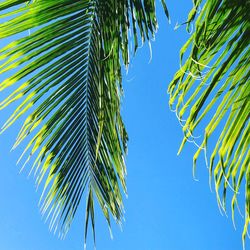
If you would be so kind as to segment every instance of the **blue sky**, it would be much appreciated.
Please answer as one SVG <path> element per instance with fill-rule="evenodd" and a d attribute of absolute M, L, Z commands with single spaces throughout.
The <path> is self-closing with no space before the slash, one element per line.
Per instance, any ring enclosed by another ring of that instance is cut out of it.
<path fill-rule="evenodd" d="M 127 159 L 128 176 L 127 181 L 129 196 L 124 200 L 126 213 L 122 233 L 118 226 L 113 223 L 112 228 L 114 239 L 110 239 L 108 228 L 100 210 L 96 209 L 97 250 L 104 250 L 237 250 L 242 249 L 241 238 L 241 231 L 243 224 L 243 219 L 236 213 L 236 221 L 237 231 L 234 230 L 229 209 L 228 218 L 219 213 L 214 191 L 210 191 L 208 184 L 208 174 L 203 157 L 199 159 L 197 173 L 198 182 L 192 178 L 192 156 L 195 151 L 194 145 L 190 144 L 186 145 L 180 156 L 176 156 L 182 137 L 182 132 L 175 115 L 169 111 L 168 104 L 167 86 L 179 66 L 179 50 L 189 36 L 184 27 L 174 31 L 175 24 L 185 21 L 188 11 L 191 7 L 191 1 L 182 0 L 175 4 L 169 0 L 168 6 L 170 10 L 172 24 L 168 25 L 162 10 L 158 9 L 159 25 L 159 30 L 156 36 L 156 41 L 152 43 L 153 58 L 149 64 L 150 54 L 147 44 L 137 52 L 137 57 L 132 60 L 128 75 L 124 76 L 124 84 L 125 95 L 122 107 L 122 112 L 129 136 L 129 153 Z M 16 161 L 21 152 L 21 148 L 10 153 L 10 149 L 21 124 L 16 124 L 0 137 L 0 160 L 1 164 L 0 189 L 1 204 L 0 209 L 0 250 L 83 250 L 85 200 L 81 204 L 72 227 L 65 240 L 62 241 L 48 231 L 48 225 L 44 223 L 38 210 L 39 191 L 35 192 L 33 178 L 27 179 L 26 174 L 18 174 L 20 166 L 16 166 Z M 1 126 L 13 108 L 8 108 L 0 113 Z M 90 230 L 89 235 L 87 249 L 94 249 Z M 161 1 L 157 1 L 158 8 Z"/>

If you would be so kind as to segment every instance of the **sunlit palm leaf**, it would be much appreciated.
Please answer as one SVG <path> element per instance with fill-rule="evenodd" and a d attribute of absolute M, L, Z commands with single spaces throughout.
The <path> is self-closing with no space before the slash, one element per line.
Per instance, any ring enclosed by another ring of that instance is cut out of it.
<path fill-rule="evenodd" d="M 122 1 L 66 0 L 38 0 L 34 1 L 16 0 L 6 0 L 0 3 L 1 18 L 0 33 L 1 39 L 8 38 L 8 44 L 0 50 L 0 56 L 1 64 L 0 69 L 1 77 L 0 90 L 4 91 L 11 87 L 11 94 L 0 103 L 0 110 L 17 100 L 21 103 L 2 127 L 2 132 L 15 122 L 22 116 L 27 117 L 16 140 L 14 148 L 24 140 L 28 141 L 26 149 L 20 159 L 24 164 L 33 159 L 31 171 L 35 173 L 37 185 L 43 183 L 44 187 L 41 198 L 41 212 L 51 219 L 50 227 L 53 231 L 58 229 L 63 237 L 68 230 L 85 189 L 88 188 L 85 237 L 87 233 L 89 214 L 92 221 L 92 227 L 94 232 L 94 194 L 99 203 L 108 223 L 110 224 L 109 212 L 119 224 L 123 215 L 123 207 L 119 179 L 122 187 L 126 191 L 125 177 L 126 173 L 124 158 L 126 151 L 127 134 L 120 115 L 121 79 L 121 56 L 126 67 L 129 63 L 129 30 L 132 25 L 134 41 L 134 50 L 138 45 L 138 41 L 144 41 L 154 34 L 157 27 L 154 2 L 150 0 L 143 3 L 139 0 Z"/>
<path fill-rule="evenodd" d="M 244 241 L 249 223 L 250 203 L 250 171 L 249 167 L 250 155 L 249 147 L 250 133 L 249 115 L 250 111 L 250 48 L 249 44 L 250 32 L 250 2 L 246 0 L 215 0 L 205 1 L 203 6 L 201 0 L 196 0 L 189 16 L 188 29 L 198 14 L 191 37 L 183 47 L 180 54 L 181 62 L 185 61 L 175 76 L 169 87 L 171 109 L 175 111 L 183 127 L 184 137 L 180 151 L 187 140 L 197 144 L 197 140 L 194 136 L 199 129 L 198 125 L 205 127 L 204 136 L 193 159 L 195 172 L 196 161 L 201 151 L 209 154 L 208 141 L 214 132 L 213 138 L 217 137 L 217 142 L 211 154 L 209 166 L 210 176 L 214 175 L 215 188 L 219 205 L 225 210 L 226 193 L 229 187 L 233 192 L 231 207 L 233 217 L 238 195 L 243 178 L 245 181 L 245 225 L 243 233 L 243 241 Z"/>

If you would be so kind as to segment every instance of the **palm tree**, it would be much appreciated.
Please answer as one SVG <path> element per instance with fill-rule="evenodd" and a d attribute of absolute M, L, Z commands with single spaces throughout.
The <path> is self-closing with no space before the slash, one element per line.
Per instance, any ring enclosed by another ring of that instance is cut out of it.
<path fill-rule="evenodd" d="M 92 222 L 93 235 L 95 230 L 94 213 L 94 199 L 98 202 L 110 227 L 110 213 L 119 224 L 123 216 L 123 208 L 121 188 L 126 192 L 126 170 L 124 159 L 127 149 L 127 134 L 120 113 L 120 101 L 122 94 L 121 62 L 128 68 L 131 40 L 135 54 L 139 43 L 143 43 L 155 35 L 157 24 L 154 0 L 143 1 L 137 0 L 124 1 L 68 0 L 6 0 L 0 4 L 2 24 L 0 26 L 0 37 L 6 39 L 6 46 L 0 50 L 1 65 L 0 71 L 4 80 L 0 86 L 0 91 L 7 91 L 11 87 L 11 92 L 0 104 L 0 110 L 15 102 L 20 103 L 0 131 L 4 131 L 22 116 L 27 116 L 13 147 L 16 148 L 21 142 L 28 140 L 27 145 L 19 160 L 23 162 L 23 167 L 32 160 L 30 173 L 35 173 L 37 186 L 44 185 L 40 201 L 42 213 L 51 219 L 50 228 L 59 231 L 63 238 L 67 232 L 85 190 L 87 202 L 86 209 L 85 234 L 86 240 L 89 218 Z M 244 176 L 246 180 L 246 220 L 243 236 L 245 238 L 249 221 L 249 196 L 250 192 L 249 171 L 249 100 L 249 60 L 248 56 L 249 18 L 248 11 L 249 1 L 210 0 L 203 5 L 201 0 L 195 0 L 187 22 L 189 28 L 199 11 L 195 25 L 194 32 L 181 51 L 181 59 L 188 53 L 186 61 L 177 73 L 169 87 L 171 108 L 176 100 L 177 103 L 174 109 L 183 127 L 184 137 L 182 148 L 185 142 L 190 140 L 197 144 L 194 134 L 202 119 L 207 124 L 203 140 L 194 157 L 194 168 L 199 153 L 203 150 L 207 152 L 207 142 L 211 134 L 223 119 L 227 120 L 211 155 L 210 164 L 210 176 L 214 173 L 215 185 L 219 204 L 225 210 L 226 192 L 229 186 L 233 191 L 232 210 L 237 202 L 237 194 Z M 220 199 L 220 187 L 223 188 L 223 200 Z M 207 118 L 209 111 L 214 113 L 212 119 Z M 168 12 L 164 1 L 161 1 L 168 17 Z M 213 169 L 215 159 L 217 163 Z"/>
<path fill-rule="evenodd" d="M 59 231 L 63 238 L 67 232 L 85 189 L 87 194 L 85 233 L 86 239 L 89 216 L 92 221 L 92 227 L 94 233 L 94 194 L 97 199 L 107 221 L 110 226 L 110 212 L 119 224 L 123 215 L 123 208 L 121 188 L 126 192 L 126 185 L 125 181 L 126 171 L 124 160 L 126 154 L 128 137 L 120 113 L 120 99 L 122 95 L 121 76 L 121 60 L 128 68 L 129 62 L 129 29 L 133 29 L 131 36 L 134 40 L 134 53 L 140 43 L 153 37 L 157 27 L 155 12 L 155 2 L 151 0 L 144 3 L 137 0 L 124 1 L 66 0 L 36 0 L 32 1 L 22 0 L 7 0 L 0 3 L 1 18 L 0 33 L 1 38 L 7 40 L 7 45 L 1 49 L 1 75 L 4 80 L 1 83 L 0 90 L 4 91 L 11 87 L 12 91 L 0 104 L 0 110 L 19 100 L 20 104 L 2 127 L 2 133 L 22 116 L 26 115 L 26 119 L 19 133 L 13 148 L 28 138 L 27 146 L 19 160 L 24 159 L 23 167 L 33 159 L 30 172 L 36 176 L 36 183 L 38 187 L 43 182 L 43 189 L 40 201 L 42 214 L 46 214 L 51 219 L 50 228 Z"/>
<path fill-rule="evenodd" d="M 194 32 L 181 50 L 180 54 L 181 66 L 169 86 L 170 100 L 170 107 L 176 113 L 182 127 L 184 136 L 180 151 L 188 140 L 193 142 L 198 148 L 193 158 L 193 172 L 195 176 L 196 160 L 203 150 L 206 158 L 210 154 L 210 161 L 206 160 L 210 175 L 210 185 L 213 176 L 218 204 L 222 210 L 226 212 L 226 200 L 227 190 L 231 189 L 233 193 L 231 203 L 233 223 L 235 204 L 238 208 L 237 197 L 244 177 L 245 179 L 245 224 L 242 237 L 244 243 L 250 219 L 250 153 L 249 149 L 250 133 L 249 113 L 250 109 L 250 84 L 249 80 L 250 74 L 250 48 L 249 44 L 250 32 L 250 16 L 249 12 L 250 2 L 246 0 L 228 1 L 230 0 L 215 0 L 205 1 L 203 6 L 201 0 L 196 0 L 188 18 L 187 27 L 191 28 L 192 21 L 198 16 L 194 26 Z M 217 142 L 212 151 L 209 147 L 209 138 L 217 138 Z M 195 137 L 196 133 L 203 133 L 203 138 L 199 144 Z"/>

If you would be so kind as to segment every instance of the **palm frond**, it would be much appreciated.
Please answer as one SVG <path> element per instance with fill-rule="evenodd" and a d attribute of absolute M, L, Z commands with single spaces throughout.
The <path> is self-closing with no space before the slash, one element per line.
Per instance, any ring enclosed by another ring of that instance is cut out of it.
<path fill-rule="evenodd" d="M 67 233 L 85 190 L 88 189 L 86 213 L 86 226 L 85 237 L 87 233 L 89 215 L 92 220 L 92 227 L 94 232 L 94 194 L 110 226 L 110 212 L 119 224 L 123 216 L 123 208 L 121 188 L 126 192 L 126 170 L 124 160 L 127 149 L 127 134 L 120 113 L 120 100 L 122 95 L 121 76 L 121 60 L 127 68 L 129 64 L 129 31 L 132 27 L 134 50 L 138 47 L 138 40 L 143 42 L 153 36 L 157 28 L 154 1 L 150 0 L 143 3 L 139 0 L 122 1 L 66 0 L 38 0 L 34 1 L 18 0 L 7 0 L 0 3 L 0 36 L 3 41 L 8 41 L 7 45 L 1 48 L 0 53 L 1 64 L 0 69 L 1 78 L 0 91 L 7 91 L 11 88 L 11 92 L 0 104 L 0 111 L 14 102 L 21 103 L 3 126 L 1 132 L 3 132 L 21 117 L 27 117 L 19 133 L 13 148 L 17 147 L 23 141 L 27 142 L 27 146 L 19 160 L 24 162 L 24 166 L 33 159 L 30 172 L 36 176 L 37 187 L 43 182 L 44 186 L 40 202 L 42 213 L 47 215 L 50 220 L 50 230 L 59 231 L 62 238 Z"/>
<path fill-rule="evenodd" d="M 244 242 L 250 219 L 250 171 L 249 167 L 250 157 L 249 145 L 250 139 L 250 125 L 249 120 L 250 98 L 250 48 L 249 44 L 250 30 L 250 16 L 249 12 L 250 2 L 246 0 L 228 1 L 230 0 L 216 0 L 206 1 L 196 0 L 187 22 L 189 30 L 193 20 L 196 19 L 193 33 L 181 50 L 180 55 L 181 66 L 169 86 L 170 100 L 170 107 L 176 114 L 183 128 L 184 136 L 180 151 L 188 140 L 197 144 L 198 149 L 193 158 L 194 172 L 196 167 L 196 161 L 202 151 L 210 156 L 209 170 L 210 178 L 214 177 L 215 189 L 219 205 L 225 212 L 227 190 L 231 189 L 233 193 L 231 202 L 233 222 L 235 207 L 239 191 L 245 180 L 245 224 L 242 236 Z M 194 135 L 200 130 L 199 126 L 205 128 L 202 132 L 203 137 L 199 145 Z M 213 150 L 209 153 L 209 141 L 210 137 L 217 138 Z"/>

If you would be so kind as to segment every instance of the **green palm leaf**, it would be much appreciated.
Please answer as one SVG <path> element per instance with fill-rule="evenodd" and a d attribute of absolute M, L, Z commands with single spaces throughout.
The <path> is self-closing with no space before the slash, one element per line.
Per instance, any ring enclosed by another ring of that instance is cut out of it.
<path fill-rule="evenodd" d="M 205 1 L 203 6 L 201 0 L 196 0 L 188 20 L 188 29 L 198 14 L 194 27 L 194 32 L 181 50 L 180 55 L 181 62 L 185 60 L 180 69 L 176 74 L 169 87 L 170 99 L 170 107 L 176 112 L 177 116 L 183 127 L 184 138 L 180 150 L 187 141 L 192 141 L 199 147 L 193 158 L 194 170 L 199 153 L 205 150 L 205 155 L 210 154 L 210 161 L 209 166 L 210 177 L 214 176 L 215 188 L 219 205 L 225 212 L 227 190 L 231 188 L 233 192 L 231 205 L 233 220 L 235 207 L 240 188 L 245 178 L 245 225 L 242 238 L 244 242 L 250 219 L 250 171 L 249 167 L 250 155 L 249 147 L 250 133 L 249 113 L 250 109 L 250 60 L 249 56 L 250 52 L 249 40 L 250 34 L 250 17 L 249 12 L 250 2 L 246 0 L 234 1 L 230 0 L 217 0 Z M 198 126 L 205 127 L 200 145 L 197 145 L 197 140 L 194 135 L 200 130 Z M 208 145 L 209 140 L 212 136 L 218 140 L 210 153 Z"/>
<path fill-rule="evenodd" d="M 94 194 L 100 206 L 109 225 L 110 225 L 110 212 L 119 224 L 123 216 L 123 208 L 121 188 L 126 192 L 126 185 L 125 181 L 126 171 L 124 160 L 127 148 L 126 143 L 128 138 L 120 114 L 120 101 L 122 93 L 121 80 L 121 58 L 127 68 L 129 64 L 129 31 L 131 27 L 134 41 L 134 51 L 138 46 L 138 42 L 147 40 L 154 34 L 157 27 L 154 2 L 150 0 L 143 3 L 139 0 L 122 1 L 66 0 L 38 0 L 34 1 L 18 0 L 7 0 L 0 3 L 0 37 L 8 42 L 0 51 L 0 58 L 1 62 L 0 71 L 3 80 L 0 84 L 0 91 L 7 91 L 10 87 L 11 93 L 0 104 L 0 109 L 3 109 L 12 103 L 18 101 L 19 105 L 3 126 L 1 132 L 4 131 L 21 117 L 26 116 L 25 121 L 15 143 L 14 148 L 25 140 L 27 146 L 19 160 L 24 162 L 24 166 L 33 159 L 30 172 L 35 174 L 38 187 L 42 182 L 44 186 L 40 202 L 42 213 L 47 215 L 50 220 L 50 230 L 58 230 L 63 238 L 67 232 L 86 188 L 88 189 L 86 213 L 86 223 L 85 238 L 87 234 L 88 222 L 90 215 L 94 232 Z"/>

